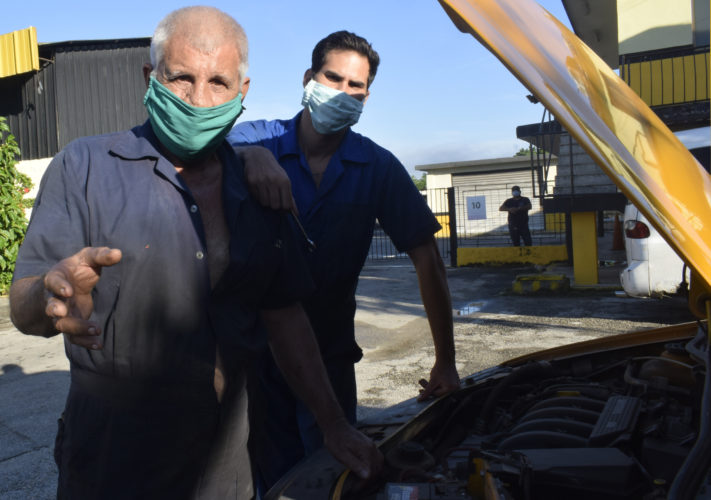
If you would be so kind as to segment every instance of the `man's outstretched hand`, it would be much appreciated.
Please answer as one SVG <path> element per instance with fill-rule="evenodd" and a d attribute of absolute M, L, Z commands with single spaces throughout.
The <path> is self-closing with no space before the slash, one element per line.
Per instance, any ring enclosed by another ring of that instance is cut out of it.
<path fill-rule="evenodd" d="M 121 260 L 122 255 L 120 250 L 106 247 L 86 247 L 75 254 L 57 263 L 44 276 L 44 285 L 46 292 L 46 304 L 45 313 L 51 318 L 55 328 L 64 334 L 71 343 L 90 349 L 101 349 L 100 326 L 88 320 L 93 310 L 93 301 L 91 293 L 100 278 L 102 268 L 116 264 Z"/>

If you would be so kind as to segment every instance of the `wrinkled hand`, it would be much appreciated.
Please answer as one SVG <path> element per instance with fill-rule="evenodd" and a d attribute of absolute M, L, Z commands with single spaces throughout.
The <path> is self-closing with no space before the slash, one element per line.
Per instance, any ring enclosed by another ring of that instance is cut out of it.
<path fill-rule="evenodd" d="M 268 149 L 260 146 L 250 146 L 237 149 L 242 157 L 245 167 L 245 178 L 250 191 L 261 205 L 275 210 L 296 211 L 296 204 L 292 194 L 290 181 L 288 176 Z"/>
<path fill-rule="evenodd" d="M 345 418 L 334 423 L 324 430 L 324 444 L 336 459 L 362 479 L 373 478 L 380 474 L 383 467 L 384 459 L 381 453 L 370 439 L 347 423 Z"/>
<path fill-rule="evenodd" d="M 447 364 L 435 363 L 430 373 L 430 378 L 429 382 L 423 379 L 420 382 L 424 389 L 420 391 L 418 399 L 420 402 L 433 397 L 438 397 L 457 390 L 460 386 L 460 381 L 458 373 L 454 364 Z"/>
<path fill-rule="evenodd" d="M 59 262 L 48 271 L 44 278 L 44 283 L 47 299 L 45 312 L 51 318 L 56 329 L 64 334 L 71 343 L 90 349 L 101 349 L 100 327 L 88 320 L 93 310 L 93 301 L 91 293 L 100 277 L 102 267 L 114 265 L 121 260 L 121 250 L 104 247 L 85 247 L 77 253 Z"/>

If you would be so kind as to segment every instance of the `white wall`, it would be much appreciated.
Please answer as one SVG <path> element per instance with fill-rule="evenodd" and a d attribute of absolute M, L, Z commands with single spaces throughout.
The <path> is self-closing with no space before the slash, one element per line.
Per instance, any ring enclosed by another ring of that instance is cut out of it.
<path fill-rule="evenodd" d="M 32 181 L 33 186 L 29 193 L 27 193 L 26 197 L 36 197 L 40 182 L 43 175 L 52 158 L 43 158 L 45 159 L 29 160 L 25 160 L 17 163 L 17 167 L 20 172 L 30 177 Z"/>
<path fill-rule="evenodd" d="M 692 22 L 692 0 L 617 0 L 619 54 L 628 54 L 691 44 L 693 39 Z"/>

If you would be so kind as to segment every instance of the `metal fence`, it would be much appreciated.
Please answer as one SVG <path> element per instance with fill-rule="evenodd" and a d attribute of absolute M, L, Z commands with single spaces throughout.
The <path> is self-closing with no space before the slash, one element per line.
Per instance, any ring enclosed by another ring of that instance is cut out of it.
<path fill-rule="evenodd" d="M 398 252 L 395 246 L 378 222 L 376 222 L 374 233 L 368 257 L 368 261 L 381 261 L 401 259 L 409 259 L 407 252 Z M 450 245 L 449 238 L 439 237 L 439 235 L 436 239 L 440 253 L 445 262 L 448 262 L 450 258 Z"/>
<path fill-rule="evenodd" d="M 441 256 L 445 262 L 455 265 L 456 260 L 452 258 L 458 247 L 498 247 L 511 245 L 508 229 L 507 212 L 500 212 L 499 207 L 510 195 L 510 186 L 498 184 L 481 184 L 448 188 L 428 189 L 426 195 L 428 204 L 443 228 L 435 235 Z M 529 197 L 533 208 L 529 213 L 529 225 L 534 246 L 565 244 L 565 214 L 544 214 L 537 197 Z M 407 259 L 407 253 L 399 253 L 389 238 L 378 224 L 376 224 L 368 260 Z"/>
<path fill-rule="evenodd" d="M 498 185 L 487 185 L 463 186 L 452 188 L 453 192 L 456 218 L 457 247 L 492 247 L 509 246 L 511 243 L 508 230 L 508 212 L 499 211 L 499 207 L 511 196 L 510 187 Z M 527 195 L 531 202 L 532 208 L 529 212 L 529 226 L 534 246 L 565 244 L 565 214 L 544 214 L 538 198 Z"/>

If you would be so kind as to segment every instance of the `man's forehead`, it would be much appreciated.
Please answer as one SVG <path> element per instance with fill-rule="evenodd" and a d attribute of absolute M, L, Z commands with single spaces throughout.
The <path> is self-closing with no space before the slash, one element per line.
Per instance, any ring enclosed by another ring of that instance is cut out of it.
<path fill-rule="evenodd" d="M 235 44 L 234 40 L 224 38 L 220 39 L 214 38 L 211 40 L 204 37 L 187 37 L 177 34 L 168 39 L 165 44 L 165 52 L 166 58 L 171 57 L 176 64 L 185 59 L 188 55 L 197 53 L 206 56 L 215 56 L 219 53 L 223 55 L 228 54 L 235 58 L 238 64 L 240 60 L 240 54 L 239 47 Z"/>
<path fill-rule="evenodd" d="M 336 60 L 342 57 L 350 57 L 355 56 L 363 59 L 365 63 L 369 65 L 368 60 L 366 56 L 354 50 L 348 49 L 332 49 L 325 53 L 324 60 L 324 64 L 335 63 Z"/>

